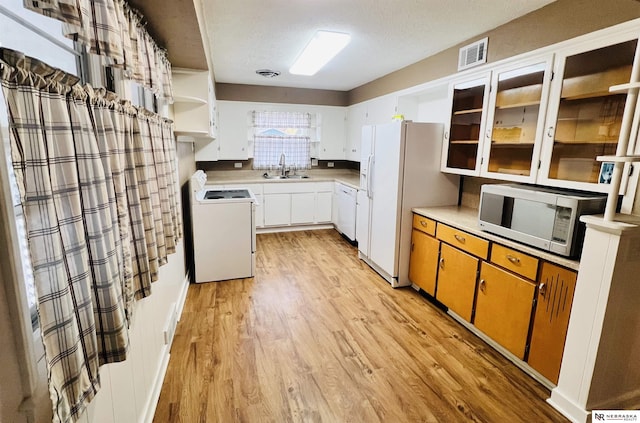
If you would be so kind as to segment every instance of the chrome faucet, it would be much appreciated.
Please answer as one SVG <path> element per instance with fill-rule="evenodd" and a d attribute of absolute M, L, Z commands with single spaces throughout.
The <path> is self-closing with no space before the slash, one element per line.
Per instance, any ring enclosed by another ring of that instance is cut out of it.
<path fill-rule="evenodd" d="M 283 152 L 280 157 L 279 164 L 280 167 L 281 165 L 281 177 L 285 177 L 286 175 L 285 164 L 286 160 L 285 155 Z"/>

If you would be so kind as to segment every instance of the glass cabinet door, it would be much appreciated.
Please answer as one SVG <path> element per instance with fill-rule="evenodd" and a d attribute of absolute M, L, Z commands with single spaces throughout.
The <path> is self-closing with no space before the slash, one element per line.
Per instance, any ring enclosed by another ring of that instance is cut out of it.
<path fill-rule="evenodd" d="M 467 175 L 479 175 L 480 155 L 482 151 L 481 144 L 481 135 L 484 131 L 483 113 L 487 102 L 488 80 L 488 74 L 487 77 L 459 83 L 452 85 L 452 104 L 449 131 L 445 132 L 445 139 L 442 171 Z"/>
<path fill-rule="evenodd" d="M 487 128 L 482 167 L 482 175 L 495 178 L 525 182 L 535 182 L 543 133 L 545 115 L 551 71 L 551 57 L 546 60 L 536 63 L 494 72 L 489 110 L 487 117 Z"/>
<path fill-rule="evenodd" d="M 564 63 L 559 63 L 559 72 L 562 76 L 561 84 L 553 88 L 557 99 L 556 110 L 550 110 L 547 133 L 546 157 L 543 163 L 547 179 L 554 185 L 598 191 L 607 191 L 607 165 L 596 161 L 598 155 L 615 155 L 621 127 L 623 113 L 627 98 L 627 93 L 610 93 L 609 88 L 615 85 L 624 84 L 629 82 L 637 44 L 637 39 L 565 57 Z"/>

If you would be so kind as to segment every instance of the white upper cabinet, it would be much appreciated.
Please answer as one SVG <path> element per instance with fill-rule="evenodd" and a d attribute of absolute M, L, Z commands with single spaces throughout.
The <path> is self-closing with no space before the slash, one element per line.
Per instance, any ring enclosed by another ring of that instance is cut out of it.
<path fill-rule="evenodd" d="M 174 95 L 173 113 L 174 125 L 174 130 L 177 136 L 183 135 L 191 137 L 202 137 L 211 139 L 216 137 L 216 108 L 213 84 L 208 71 L 202 71 L 175 69 L 172 72 L 172 80 Z"/>
<path fill-rule="evenodd" d="M 601 172 L 602 164 L 596 160 L 597 156 L 616 155 L 623 117 L 628 97 L 626 92 L 611 92 L 610 87 L 630 82 L 632 65 L 636 59 L 637 37 L 631 38 L 615 40 L 606 39 L 557 54 L 554 79 L 551 90 L 542 155 L 542 162 L 538 180 L 541 184 L 600 192 L 608 192 L 610 177 L 606 171 Z"/>
<path fill-rule="evenodd" d="M 453 80 L 450 84 L 449 113 L 449 122 L 444 126 L 448 128 L 444 134 L 441 169 L 445 172 L 474 176 L 478 176 L 480 172 L 481 157 L 485 131 L 486 115 L 489 94 L 490 72 L 483 73 L 462 79 Z"/>
<path fill-rule="evenodd" d="M 491 80 L 491 90 L 486 121 L 485 140 L 483 148 L 480 174 L 486 177 L 520 182 L 533 183 L 536 179 L 543 136 L 544 121 L 551 77 L 552 56 L 550 55 L 542 59 L 510 65 L 504 68 L 494 69 Z"/>
<path fill-rule="evenodd" d="M 361 158 L 360 147 L 362 135 L 362 128 L 366 123 L 367 106 L 366 103 L 359 103 L 348 107 L 347 112 L 347 139 L 345 145 L 345 159 L 347 160 L 359 162 Z"/>
<path fill-rule="evenodd" d="M 395 95 L 386 95 L 372 100 L 356 104 L 348 107 L 347 112 L 347 138 L 345 144 L 345 159 L 359 162 L 361 158 L 360 146 L 362 137 L 362 127 L 365 125 L 373 125 L 391 122 L 393 117 L 397 113 L 398 97 Z"/>
<path fill-rule="evenodd" d="M 345 160 L 346 127 L 347 111 L 346 107 L 324 106 L 317 106 L 319 117 L 318 129 L 320 141 L 318 146 L 318 150 L 317 158 L 324 160 Z"/>

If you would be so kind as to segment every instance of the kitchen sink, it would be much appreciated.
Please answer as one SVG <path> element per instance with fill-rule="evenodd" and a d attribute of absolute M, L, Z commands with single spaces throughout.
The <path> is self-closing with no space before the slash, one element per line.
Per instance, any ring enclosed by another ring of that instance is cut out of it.
<path fill-rule="evenodd" d="M 289 175 L 285 176 L 279 175 L 268 175 L 267 173 L 263 173 L 263 178 L 268 179 L 307 179 L 311 178 L 307 175 Z"/>

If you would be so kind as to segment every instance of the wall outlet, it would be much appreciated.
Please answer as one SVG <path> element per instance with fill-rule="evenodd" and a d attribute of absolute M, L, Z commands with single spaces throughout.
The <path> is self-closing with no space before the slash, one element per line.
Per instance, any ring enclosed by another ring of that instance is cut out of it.
<path fill-rule="evenodd" d="M 334 166 L 334 162 L 327 162 L 327 167 L 329 168 L 333 168 Z"/>
<path fill-rule="evenodd" d="M 314 158 L 312 158 L 311 161 L 311 166 L 318 166 L 318 159 Z"/>
<path fill-rule="evenodd" d="M 242 164 L 241 162 L 238 162 L 234 163 L 234 168 L 242 168 Z"/>

